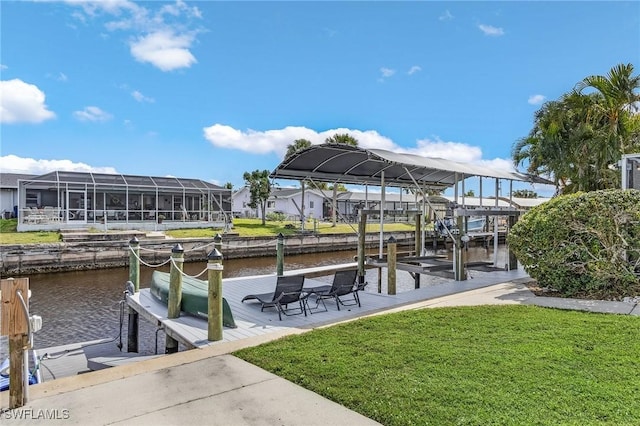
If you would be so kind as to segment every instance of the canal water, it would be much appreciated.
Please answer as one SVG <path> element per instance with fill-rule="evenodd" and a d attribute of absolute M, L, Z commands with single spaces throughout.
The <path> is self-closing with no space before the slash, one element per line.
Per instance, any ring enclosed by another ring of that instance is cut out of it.
<path fill-rule="evenodd" d="M 30 300 L 30 313 L 43 317 L 43 328 L 35 334 L 34 344 L 37 349 L 101 339 L 113 339 L 114 348 L 121 340 L 126 348 L 127 326 L 127 310 L 122 314 L 125 284 L 129 274 L 128 267 L 88 271 L 78 271 L 28 275 L 32 296 Z M 355 251 L 340 251 L 336 252 L 286 256 L 285 261 L 285 270 L 289 270 L 354 262 Z M 223 278 L 274 273 L 276 268 L 275 257 L 224 260 Z M 155 353 L 156 329 L 148 322 L 140 317 L 140 353 L 150 354 Z M 493 250 L 479 247 L 468 249 L 469 260 L 493 260 Z M 413 278 L 406 272 L 398 271 L 397 292 L 406 291 L 414 288 Z M 192 276 L 201 273 L 206 267 L 206 262 L 184 263 L 184 272 Z M 377 292 L 377 268 L 367 270 L 368 291 Z M 140 288 L 148 287 L 153 269 L 141 265 Z M 424 276 L 420 285 L 435 285 L 446 280 L 441 278 Z M 164 348 L 164 336 L 161 332 L 158 336 L 158 348 L 161 353 Z M 316 278 L 330 282 L 331 276 Z M 158 269 L 169 272 L 168 265 Z M 438 254 L 443 254 L 451 252 L 442 251 Z M 206 274 L 200 278 L 206 279 Z"/>

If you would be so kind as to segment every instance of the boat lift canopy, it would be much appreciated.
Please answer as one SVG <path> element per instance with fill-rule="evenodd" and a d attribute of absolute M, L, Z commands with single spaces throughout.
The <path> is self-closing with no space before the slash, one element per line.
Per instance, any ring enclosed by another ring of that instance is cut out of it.
<path fill-rule="evenodd" d="M 549 181 L 533 176 L 515 172 L 495 170 L 483 166 L 456 162 L 443 159 L 425 157 L 413 154 L 399 153 L 378 149 L 365 149 L 343 144 L 326 144 L 313 146 L 298 152 L 285 159 L 271 174 L 271 178 L 299 180 L 307 179 L 348 184 L 403 187 L 411 187 L 417 184 L 428 189 L 437 189 L 442 190 L 455 186 L 458 182 L 473 176 L 537 183 L 550 183 Z"/>

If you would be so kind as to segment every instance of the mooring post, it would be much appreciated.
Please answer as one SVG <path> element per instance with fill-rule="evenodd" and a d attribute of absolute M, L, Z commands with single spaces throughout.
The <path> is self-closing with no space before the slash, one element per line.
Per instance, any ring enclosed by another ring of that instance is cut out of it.
<path fill-rule="evenodd" d="M 421 256 L 422 252 L 423 243 L 422 242 L 422 235 L 421 231 L 422 219 L 422 215 L 418 212 L 415 217 L 415 256 Z M 415 287 L 418 288 L 420 287 Z"/>
<path fill-rule="evenodd" d="M 462 248 L 462 241 L 461 237 L 464 230 L 464 221 L 462 216 L 457 216 L 457 227 L 459 232 L 454 235 L 454 281 L 461 281 L 466 280 L 465 268 L 464 251 Z"/>
<path fill-rule="evenodd" d="M 184 258 L 184 250 L 180 244 L 176 244 L 173 248 L 171 254 L 170 283 L 168 298 L 168 309 L 167 318 L 178 318 L 180 313 L 182 290 L 182 273 Z M 165 354 L 178 352 L 178 341 L 167 335 L 166 337 Z"/>
<path fill-rule="evenodd" d="M 134 236 L 129 242 L 130 249 L 129 264 L 129 280 L 133 285 L 134 292 L 137 293 L 139 290 L 140 275 L 139 240 Z M 138 333 L 139 315 L 137 311 L 130 307 L 128 309 L 127 351 L 128 352 L 138 353 Z"/>
<path fill-rule="evenodd" d="M 223 257 L 221 252 L 215 248 L 208 256 L 208 263 L 207 267 L 208 271 L 208 341 L 218 341 L 223 339 L 223 307 L 222 284 L 222 277 L 223 267 L 222 263 Z"/>
<path fill-rule="evenodd" d="M 517 258 L 511 248 L 507 244 L 508 252 L 508 259 L 507 270 L 518 270 Z M 510 231 L 518 220 L 517 214 L 508 216 L 508 230 Z"/>
<path fill-rule="evenodd" d="M 284 235 L 280 232 L 277 237 L 277 254 L 276 252 L 277 257 L 276 261 L 277 263 L 276 267 L 278 276 L 282 276 L 284 271 Z"/>
<path fill-rule="evenodd" d="M 135 292 L 137 293 L 139 290 L 140 279 L 139 278 L 140 274 L 140 270 L 139 251 L 140 251 L 139 240 L 134 236 L 129 242 L 130 251 L 129 260 L 129 279 L 134 285 Z"/>
<path fill-rule="evenodd" d="M 367 215 L 361 210 L 359 211 L 358 234 L 357 259 L 358 263 L 358 283 L 362 285 L 365 281 L 365 255 L 366 233 L 366 225 Z"/>
<path fill-rule="evenodd" d="M 28 300 L 29 278 L 10 278 L 1 280 L 0 288 L 2 300 L 1 315 L 1 335 L 8 335 L 9 341 L 9 357 L 10 361 L 9 384 L 9 408 L 14 409 L 24 406 L 28 401 L 28 387 L 29 379 L 26 371 L 28 359 L 27 354 L 29 347 L 29 340 L 28 336 L 29 328 Z M 24 300 L 25 306 L 21 305 Z"/>
<path fill-rule="evenodd" d="M 397 247 L 396 239 L 393 236 L 389 238 L 387 246 L 387 269 L 388 277 L 387 281 L 388 293 L 390 295 L 396 295 L 396 269 Z"/>
<path fill-rule="evenodd" d="M 222 238 L 221 234 L 218 233 L 214 238 L 214 249 L 216 249 L 220 252 L 222 252 Z"/>

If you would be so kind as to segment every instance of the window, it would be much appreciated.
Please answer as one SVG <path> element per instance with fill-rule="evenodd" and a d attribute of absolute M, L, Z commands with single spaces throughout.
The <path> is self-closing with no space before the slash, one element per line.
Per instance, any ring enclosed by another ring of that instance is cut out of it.
<path fill-rule="evenodd" d="M 312 201 L 310 200 L 309 204 L 309 208 L 312 209 L 314 208 L 314 201 Z"/>
<path fill-rule="evenodd" d="M 275 201 L 267 201 L 267 208 L 275 208 Z"/>

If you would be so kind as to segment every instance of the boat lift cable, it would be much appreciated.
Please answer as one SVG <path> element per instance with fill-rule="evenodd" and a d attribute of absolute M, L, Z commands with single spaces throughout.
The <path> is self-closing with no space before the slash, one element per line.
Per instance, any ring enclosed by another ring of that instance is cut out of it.
<path fill-rule="evenodd" d="M 335 212 L 340 218 L 343 222 L 348 224 L 356 235 L 358 235 L 358 231 L 340 212 L 336 207 L 336 212 Z M 323 191 L 320 191 L 321 195 L 322 193 L 322 198 L 326 201 L 331 201 L 333 204 L 333 200 L 325 196 Z M 308 179 L 317 187 L 319 186 L 314 182 L 312 178 Z M 334 181 L 334 185 L 338 184 Z"/>
<path fill-rule="evenodd" d="M 423 201 L 427 203 L 432 210 L 433 210 L 437 220 L 443 221 L 445 219 L 438 217 L 437 211 L 430 202 L 427 197 L 426 194 L 421 188 L 416 181 L 413 176 L 406 167 L 403 167 L 415 185 L 422 194 L 423 200 Z M 456 245 L 456 240 L 453 235 L 447 227 L 445 226 L 444 228 L 451 239 L 454 245 L 455 247 Z"/>

